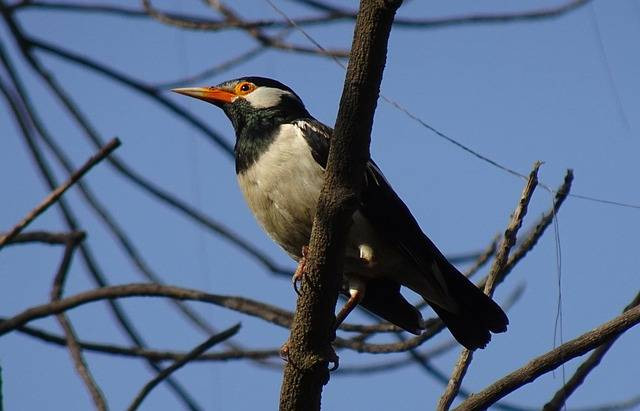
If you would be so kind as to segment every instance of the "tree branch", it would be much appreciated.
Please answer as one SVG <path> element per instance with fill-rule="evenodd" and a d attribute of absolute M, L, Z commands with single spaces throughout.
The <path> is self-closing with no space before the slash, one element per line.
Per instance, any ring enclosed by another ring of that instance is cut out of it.
<path fill-rule="evenodd" d="M 504 233 L 503 239 L 500 246 L 497 251 L 495 259 L 484 287 L 484 293 L 490 297 L 492 296 L 495 288 L 502 276 L 508 261 L 510 250 L 516 242 L 516 236 L 518 231 L 522 225 L 523 219 L 527 212 L 528 206 L 538 182 L 537 174 L 541 163 L 537 161 L 533 167 L 522 193 L 518 204 Z M 438 403 L 437 408 L 440 411 L 445 411 L 449 409 L 459 390 L 463 379 L 473 358 L 473 351 L 463 348 L 460 354 L 446 388 Z"/>
<path fill-rule="evenodd" d="M 236 325 L 224 331 L 209 337 L 206 341 L 199 345 L 168 367 L 163 370 L 145 385 L 134 399 L 128 408 L 129 411 L 135 411 L 150 392 L 154 388 L 161 382 L 177 370 L 181 368 L 189 362 L 198 357 L 216 344 L 230 338 L 238 332 L 240 328 L 240 324 L 236 324 Z"/>
<path fill-rule="evenodd" d="M 584 381 L 590 372 L 597 367 L 604 356 L 613 345 L 620 334 L 614 336 L 594 350 L 592 354 L 579 366 L 573 375 L 543 408 L 544 411 L 552 411 L 561 410 L 564 406 L 567 399 Z M 632 302 L 626 306 L 623 312 L 626 312 L 632 308 L 640 305 L 640 293 L 638 293 Z"/>
<path fill-rule="evenodd" d="M 8 242 L 17 235 L 36 218 L 58 200 L 64 193 L 90 170 L 94 166 L 106 157 L 122 143 L 115 137 L 105 145 L 95 154 L 91 157 L 75 172 L 62 184 L 55 189 L 37 206 L 30 212 L 15 226 L 7 234 L 0 237 L 0 250 Z"/>
<path fill-rule="evenodd" d="M 76 371 L 87 388 L 97 410 L 104 411 L 108 409 L 106 400 L 100 388 L 94 378 L 84 358 L 71 322 L 64 313 L 58 313 L 56 317 L 65 334 L 66 345 L 75 367 Z M 51 291 L 51 302 L 57 301 L 61 298 L 74 251 L 79 243 L 78 240 L 71 240 L 66 245 L 63 257 L 54 279 Z"/>
<path fill-rule="evenodd" d="M 569 360 L 580 356 L 604 343 L 612 337 L 623 333 L 640 322 L 640 306 L 636 306 L 625 313 L 604 324 L 536 358 L 521 368 L 500 379 L 485 389 L 471 396 L 457 407 L 455 411 L 479 410 L 486 409 L 500 399 L 517 389 L 533 381 L 540 376 L 555 369 Z"/>
<path fill-rule="evenodd" d="M 356 207 L 366 163 L 369 158 L 370 134 L 386 57 L 387 43 L 394 15 L 402 1 L 362 0 L 355 27 L 352 48 L 334 134 L 331 144 L 324 184 L 319 200 L 310 242 L 310 251 L 306 262 L 301 295 L 298 299 L 294 320 L 288 345 L 289 359 L 285 368 L 280 400 L 280 410 L 316 410 L 320 408 L 322 386 L 328 382 L 328 359 L 332 349 L 330 344 L 334 337 L 334 313 L 341 280 L 347 225 Z"/>

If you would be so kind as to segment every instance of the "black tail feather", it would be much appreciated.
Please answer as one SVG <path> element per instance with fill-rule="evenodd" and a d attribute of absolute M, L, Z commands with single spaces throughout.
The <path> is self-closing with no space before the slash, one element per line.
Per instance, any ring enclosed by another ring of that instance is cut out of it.
<path fill-rule="evenodd" d="M 419 310 L 418 310 L 404 298 L 400 292 L 400 285 L 391 280 L 381 279 L 372 279 L 367 282 L 366 291 L 360 305 L 375 314 L 413 334 L 418 335 L 422 332 L 422 317 Z M 349 291 L 345 289 L 341 291 L 345 296 L 349 296 Z"/>
<path fill-rule="evenodd" d="M 434 310 L 443 321 L 457 341 L 470 350 L 474 350 L 478 348 L 484 348 L 491 339 L 491 332 L 498 333 L 506 331 L 509 320 L 503 310 L 491 298 L 487 296 L 453 266 L 447 262 L 449 269 L 445 276 L 449 295 L 455 300 L 455 305 L 459 308 L 454 312 L 431 304 Z"/>

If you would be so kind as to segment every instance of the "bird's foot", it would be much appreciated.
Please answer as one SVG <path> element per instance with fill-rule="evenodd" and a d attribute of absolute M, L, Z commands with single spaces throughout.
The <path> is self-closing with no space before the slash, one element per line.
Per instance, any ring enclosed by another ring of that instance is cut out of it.
<path fill-rule="evenodd" d="M 282 360 L 286 361 L 284 362 L 288 361 L 289 357 L 289 349 L 288 345 L 289 341 L 287 340 L 281 347 L 279 351 L 279 354 Z"/>
<path fill-rule="evenodd" d="M 339 357 L 334 349 L 332 344 L 330 344 L 328 349 L 326 358 L 330 366 L 329 371 L 334 371 L 338 369 L 339 365 Z M 287 340 L 281 347 L 279 351 L 279 355 L 285 362 L 289 362 L 289 341 Z"/>
<path fill-rule="evenodd" d="M 301 282 L 303 278 L 304 270 L 306 262 L 306 258 L 308 253 L 308 247 L 306 245 L 302 247 L 301 253 L 302 255 L 300 259 L 297 267 L 292 277 L 292 281 L 293 287 L 297 295 L 301 295 L 298 287 L 299 282 Z"/>
<path fill-rule="evenodd" d="M 338 369 L 339 367 L 339 357 L 334 349 L 332 344 L 330 344 L 328 349 L 327 358 L 328 361 L 330 365 L 329 371 L 334 371 Z"/>

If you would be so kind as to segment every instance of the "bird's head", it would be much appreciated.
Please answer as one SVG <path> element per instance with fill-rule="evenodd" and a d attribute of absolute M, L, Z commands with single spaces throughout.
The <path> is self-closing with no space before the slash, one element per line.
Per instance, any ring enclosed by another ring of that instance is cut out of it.
<path fill-rule="evenodd" d="M 275 80 L 262 77 L 244 77 L 237 79 L 226 81 L 216 86 L 210 87 L 178 88 L 171 90 L 177 93 L 196 98 L 213 104 L 223 109 L 232 122 L 238 134 L 249 123 L 266 121 L 283 122 L 309 115 L 302 101 L 296 93 L 287 86 Z"/>

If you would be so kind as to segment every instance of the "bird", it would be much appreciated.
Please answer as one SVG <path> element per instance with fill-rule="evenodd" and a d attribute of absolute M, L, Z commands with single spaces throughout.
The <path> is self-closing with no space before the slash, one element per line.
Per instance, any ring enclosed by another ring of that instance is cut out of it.
<path fill-rule="evenodd" d="M 503 310 L 452 265 L 422 230 L 407 206 L 397 194 L 374 161 L 370 159 L 367 163 L 358 205 L 351 218 L 344 258 L 343 285 L 341 291 L 348 299 L 341 311 L 336 316 L 336 328 L 358 304 L 387 321 L 412 334 L 421 335 L 426 325 L 420 311 L 401 294 L 401 287 L 405 287 L 420 295 L 431 307 L 460 344 L 470 350 L 486 347 L 493 333 L 505 332 L 509 321 Z M 172 89 L 177 93 L 211 103 L 224 111 L 235 131 L 235 168 L 239 186 L 250 209 L 266 233 L 299 264 L 294 277 L 294 284 L 300 277 L 324 176 L 333 130 L 316 119 L 309 113 L 300 97 L 291 88 L 276 80 L 264 77 L 250 76 L 226 81 L 212 87 L 193 87 Z"/>

